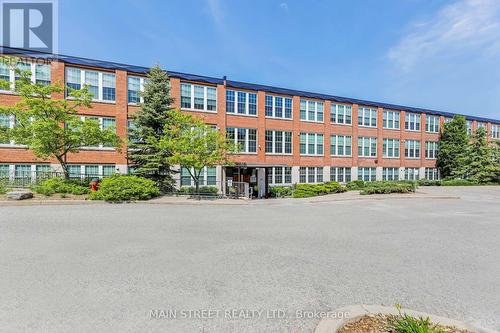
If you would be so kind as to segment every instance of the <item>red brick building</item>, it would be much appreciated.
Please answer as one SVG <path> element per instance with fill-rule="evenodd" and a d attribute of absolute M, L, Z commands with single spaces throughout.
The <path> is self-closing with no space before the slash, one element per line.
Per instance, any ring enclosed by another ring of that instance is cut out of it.
<path fill-rule="evenodd" d="M 220 167 L 205 171 L 204 184 L 219 186 L 222 190 L 227 180 L 248 182 L 262 194 L 266 192 L 269 185 L 285 185 L 297 183 L 311 183 L 332 180 L 343 182 L 356 179 L 377 180 L 437 178 L 439 174 L 435 168 L 439 131 L 445 121 L 454 116 L 450 113 L 388 104 L 240 82 L 217 78 L 168 71 L 176 108 L 203 118 L 206 123 L 215 125 L 243 147 L 244 151 L 234 157 L 239 166 L 230 168 Z M 148 68 L 67 56 L 29 53 L 25 51 L 3 48 L 3 54 L 15 54 L 21 57 L 20 66 L 32 70 L 32 81 L 58 83 L 78 89 L 86 83 L 95 96 L 91 109 L 81 109 L 81 117 L 97 117 L 103 127 L 115 126 L 118 135 L 126 138 L 130 115 L 137 111 L 140 95 Z M 107 147 L 84 148 L 68 157 L 73 175 L 123 173 L 129 172 L 125 149 L 119 152 Z M 0 142 L 0 174 L 10 172 L 57 170 L 58 166 L 55 161 L 37 160 L 30 151 L 14 142 Z M 500 120 L 466 116 L 470 133 L 481 126 L 486 128 L 490 139 L 500 139 Z M 11 91 L 0 91 L 0 104 L 6 105 L 15 103 L 19 98 Z M 4 66 L 0 68 L 0 78 L 15 84 L 15 73 Z M 1 117 L 0 126 L 14 126 L 14 118 Z M 178 184 L 189 185 L 190 179 L 181 171 Z M 61 95 L 53 98 L 65 98 Z"/>

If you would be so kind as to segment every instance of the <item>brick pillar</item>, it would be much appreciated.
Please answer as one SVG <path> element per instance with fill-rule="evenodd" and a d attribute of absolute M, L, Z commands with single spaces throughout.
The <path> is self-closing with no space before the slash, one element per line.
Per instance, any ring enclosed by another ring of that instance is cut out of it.
<path fill-rule="evenodd" d="M 126 140 L 127 136 L 128 103 L 127 94 L 127 71 L 117 70 L 116 73 L 116 132 L 122 139 Z M 117 160 L 117 164 L 127 164 L 127 149 L 125 144 L 124 144 Z"/>
<path fill-rule="evenodd" d="M 292 126 L 293 130 L 292 134 L 293 152 L 293 166 L 300 166 L 300 96 L 293 96 L 292 103 L 293 110 L 292 111 L 293 115 Z"/>
<path fill-rule="evenodd" d="M 330 119 L 330 115 L 331 101 L 325 101 L 324 104 L 324 122 L 323 126 L 324 140 L 324 154 L 323 165 L 328 167 L 331 165 L 330 148 L 330 138 L 331 132 Z M 329 175 L 329 168 L 328 170 L 328 177 Z"/>
<path fill-rule="evenodd" d="M 258 91 L 257 94 L 257 145 L 258 163 L 264 163 L 266 159 L 265 152 L 265 131 L 266 127 L 265 108 L 265 91 Z"/>

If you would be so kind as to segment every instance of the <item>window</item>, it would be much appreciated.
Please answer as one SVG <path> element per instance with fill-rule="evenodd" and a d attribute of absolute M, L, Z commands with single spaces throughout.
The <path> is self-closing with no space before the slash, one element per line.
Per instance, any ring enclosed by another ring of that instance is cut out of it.
<path fill-rule="evenodd" d="M 95 101 L 105 101 L 114 102 L 116 98 L 116 77 L 114 73 L 110 73 L 97 71 L 87 70 L 76 68 L 66 67 L 66 88 L 71 88 L 66 90 L 66 96 L 68 96 L 71 89 L 80 90 L 85 85 L 87 85 L 89 92 L 93 95 L 92 99 Z"/>
<path fill-rule="evenodd" d="M 116 169 L 114 165 L 105 165 L 103 166 L 102 167 L 102 174 L 104 177 L 108 177 L 114 175 L 116 173 Z"/>
<path fill-rule="evenodd" d="M 299 183 L 318 183 L 323 182 L 323 167 L 300 167 L 299 170 Z"/>
<path fill-rule="evenodd" d="M 82 169 L 81 171 L 82 166 L 80 165 L 67 165 L 70 178 L 80 178 L 82 174 Z"/>
<path fill-rule="evenodd" d="M 285 184 L 291 184 L 292 182 L 292 178 L 291 167 L 269 167 L 271 168 L 266 168 L 268 177 L 268 182 L 270 185 Z"/>
<path fill-rule="evenodd" d="M 15 178 L 30 178 L 31 176 L 31 165 L 23 164 L 19 165 L 15 165 Z"/>
<path fill-rule="evenodd" d="M 239 128 L 228 127 L 226 130 L 226 136 L 229 140 L 234 141 L 235 145 L 238 145 L 239 149 L 240 149 L 238 153 L 256 153 L 257 143 L 257 129 Z"/>
<path fill-rule="evenodd" d="M 147 79 L 145 78 L 132 76 L 128 76 L 127 80 L 128 102 L 128 103 L 133 104 L 143 103 L 144 101 L 142 94 L 144 91 L 144 85 L 147 81 Z"/>
<path fill-rule="evenodd" d="M 216 176 L 216 167 L 204 167 L 201 172 L 199 178 L 199 186 L 213 186 L 217 185 Z M 181 176 L 181 186 L 194 186 L 196 185 L 190 174 L 188 168 L 182 167 L 180 172 Z M 193 174 L 195 170 L 191 170 Z"/>
<path fill-rule="evenodd" d="M 234 113 L 242 115 L 249 115 L 253 116 L 257 115 L 257 93 L 252 93 L 239 91 L 227 90 L 226 93 L 226 113 Z"/>
<path fill-rule="evenodd" d="M 324 114 L 324 106 L 323 102 L 320 102 L 300 99 L 300 120 L 307 121 L 319 122 L 323 122 Z"/>
<path fill-rule="evenodd" d="M 40 165 L 36 165 L 36 171 L 37 177 L 38 175 L 43 176 L 44 173 L 48 173 L 52 172 L 52 169 L 50 165 L 48 164 L 38 164 Z"/>
<path fill-rule="evenodd" d="M 384 167 L 382 170 L 382 180 L 385 181 L 398 181 L 399 179 L 399 168 L 389 167 Z"/>
<path fill-rule="evenodd" d="M 437 158 L 438 142 L 432 141 L 426 141 L 426 146 L 425 157 L 428 159 L 435 159 Z"/>
<path fill-rule="evenodd" d="M 483 122 L 478 122 L 477 125 L 478 130 L 479 128 L 483 128 L 486 132 L 487 127 L 487 124 Z"/>
<path fill-rule="evenodd" d="M 139 140 L 139 139 L 134 137 L 133 132 L 137 128 L 133 120 L 134 119 L 128 119 L 127 122 L 127 137 L 129 142 L 138 142 Z"/>
<path fill-rule="evenodd" d="M 400 127 L 399 121 L 400 115 L 401 114 L 397 111 L 390 111 L 384 110 L 383 115 L 383 128 L 392 129 L 399 129 Z"/>
<path fill-rule="evenodd" d="M 271 154 L 292 154 L 292 132 L 284 131 L 277 131 L 265 130 L 265 152 Z"/>
<path fill-rule="evenodd" d="M 370 181 L 375 181 L 376 179 L 376 168 L 368 167 L 362 167 L 358 168 L 358 180 L 361 180 L 369 182 Z"/>
<path fill-rule="evenodd" d="M 496 139 L 500 139 L 500 125 L 491 125 L 491 138 Z"/>
<path fill-rule="evenodd" d="M 116 134 L 116 119 L 114 118 L 102 117 L 96 117 L 82 116 L 81 118 L 83 121 L 88 120 L 94 120 L 98 122 L 100 126 L 101 130 L 110 129 L 114 131 Z M 113 148 L 113 144 L 104 143 L 106 144 L 101 144 L 97 146 L 87 147 L 84 148 Z"/>
<path fill-rule="evenodd" d="M 43 64 L 33 63 L 19 62 L 16 67 L 23 71 L 30 71 L 31 75 L 31 82 L 36 83 L 42 85 L 49 85 L 51 82 L 51 68 L 50 64 Z M 5 81 L 10 83 L 11 88 L 14 88 L 15 82 L 19 77 L 15 72 L 15 68 L 10 68 L 10 66 L 2 60 L 0 60 L 0 80 Z"/>
<path fill-rule="evenodd" d="M 15 119 L 13 115 L 0 114 L 0 128 L 13 128 L 15 124 Z M 9 145 L 11 145 L 15 143 L 12 141 L 4 140 L 0 138 L 0 145 L 4 144 Z"/>
<path fill-rule="evenodd" d="M 405 180 L 418 180 L 419 178 L 419 168 L 405 168 Z"/>
<path fill-rule="evenodd" d="M 427 115 L 426 118 L 426 132 L 438 133 L 439 131 L 439 117 L 437 116 Z"/>
<path fill-rule="evenodd" d="M 205 111 L 216 112 L 216 107 L 217 103 L 216 98 L 216 88 L 214 87 L 197 85 L 185 83 L 181 83 L 181 108 L 191 110 Z"/>
<path fill-rule="evenodd" d="M 331 135 L 330 138 L 330 155 L 335 156 L 351 156 L 352 152 L 352 137 L 350 136 L 336 135 Z"/>
<path fill-rule="evenodd" d="M 351 181 L 351 168 L 349 167 L 330 167 L 330 181 L 334 181 L 342 183 L 346 183 Z"/>
<path fill-rule="evenodd" d="M 363 157 L 376 157 L 377 155 L 377 138 L 373 137 L 358 137 L 358 156 Z"/>
<path fill-rule="evenodd" d="M 9 178 L 10 176 L 10 166 L 6 164 L 0 164 L 0 179 L 5 178 Z"/>
<path fill-rule="evenodd" d="M 300 133 L 300 155 L 323 155 L 324 146 L 323 141 L 323 134 L 309 133 Z"/>
<path fill-rule="evenodd" d="M 405 157 L 408 158 L 419 158 L 420 156 L 420 141 L 416 140 L 406 140 L 405 143 Z"/>
<path fill-rule="evenodd" d="M 468 135 L 472 135 L 472 121 L 467 120 L 466 123 L 466 127 L 467 133 Z"/>
<path fill-rule="evenodd" d="M 437 168 L 425 168 L 425 178 L 429 180 L 438 180 L 439 178 L 439 173 Z"/>
<path fill-rule="evenodd" d="M 343 124 L 350 125 L 352 122 L 352 106 L 348 105 L 336 104 L 331 104 L 330 113 L 330 119 L 331 123 L 338 124 Z"/>
<path fill-rule="evenodd" d="M 410 113 L 406 113 L 405 116 L 405 129 L 411 131 L 420 131 L 420 121 L 421 117 L 420 114 Z"/>
<path fill-rule="evenodd" d="M 400 141 L 401 140 L 397 139 L 384 138 L 383 141 L 383 157 L 386 158 L 399 158 L 400 154 Z"/>
<path fill-rule="evenodd" d="M 265 95 L 265 116 L 267 117 L 285 119 L 292 119 L 292 98 L 269 95 Z"/>
<path fill-rule="evenodd" d="M 85 176 L 86 178 L 99 177 L 99 166 L 97 165 L 85 165 L 84 168 Z"/>
<path fill-rule="evenodd" d="M 359 107 L 358 110 L 358 124 L 359 126 L 372 127 L 376 127 L 377 125 L 377 110 L 373 108 L 363 107 Z"/>

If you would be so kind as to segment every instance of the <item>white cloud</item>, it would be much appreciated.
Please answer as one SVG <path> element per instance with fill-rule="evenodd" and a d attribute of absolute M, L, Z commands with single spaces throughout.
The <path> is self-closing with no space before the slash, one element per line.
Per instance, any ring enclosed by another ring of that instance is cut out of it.
<path fill-rule="evenodd" d="M 288 4 L 286 2 L 282 2 L 281 4 L 280 2 L 280 8 L 282 8 L 284 10 L 288 10 Z"/>
<path fill-rule="evenodd" d="M 400 69 L 407 71 L 413 70 L 417 67 L 429 61 L 459 57 L 469 57 L 477 59 L 479 57 L 499 57 L 500 47 L 500 0 L 460 0 L 442 8 L 435 16 L 426 21 L 415 23 L 410 29 L 409 33 L 405 36 L 393 47 L 388 51 L 388 58 Z"/>
<path fill-rule="evenodd" d="M 207 0 L 208 8 L 211 16 L 214 22 L 219 26 L 223 25 L 224 17 L 224 13 L 221 7 L 219 0 Z"/>

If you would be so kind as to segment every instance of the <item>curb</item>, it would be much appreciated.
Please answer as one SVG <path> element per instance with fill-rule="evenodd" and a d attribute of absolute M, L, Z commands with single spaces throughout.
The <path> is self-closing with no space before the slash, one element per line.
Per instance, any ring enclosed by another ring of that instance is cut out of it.
<path fill-rule="evenodd" d="M 387 315 L 390 314 L 397 315 L 399 311 L 394 307 L 388 307 L 376 305 L 353 305 L 340 308 L 333 312 L 329 312 L 327 318 L 321 320 L 313 333 L 335 333 L 343 326 L 348 323 L 355 321 L 365 315 L 383 314 Z M 479 333 L 500 333 L 497 331 L 480 327 L 471 322 L 462 322 L 457 320 L 446 318 L 408 309 L 402 308 L 401 312 L 405 313 L 414 317 L 429 317 L 433 323 L 438 323 L 445 326 L 453 326 L 460 329 L 465 329 L 472 332 Z M 339 313 L 346 313 L 346 318 L 337 318 Z"/>

